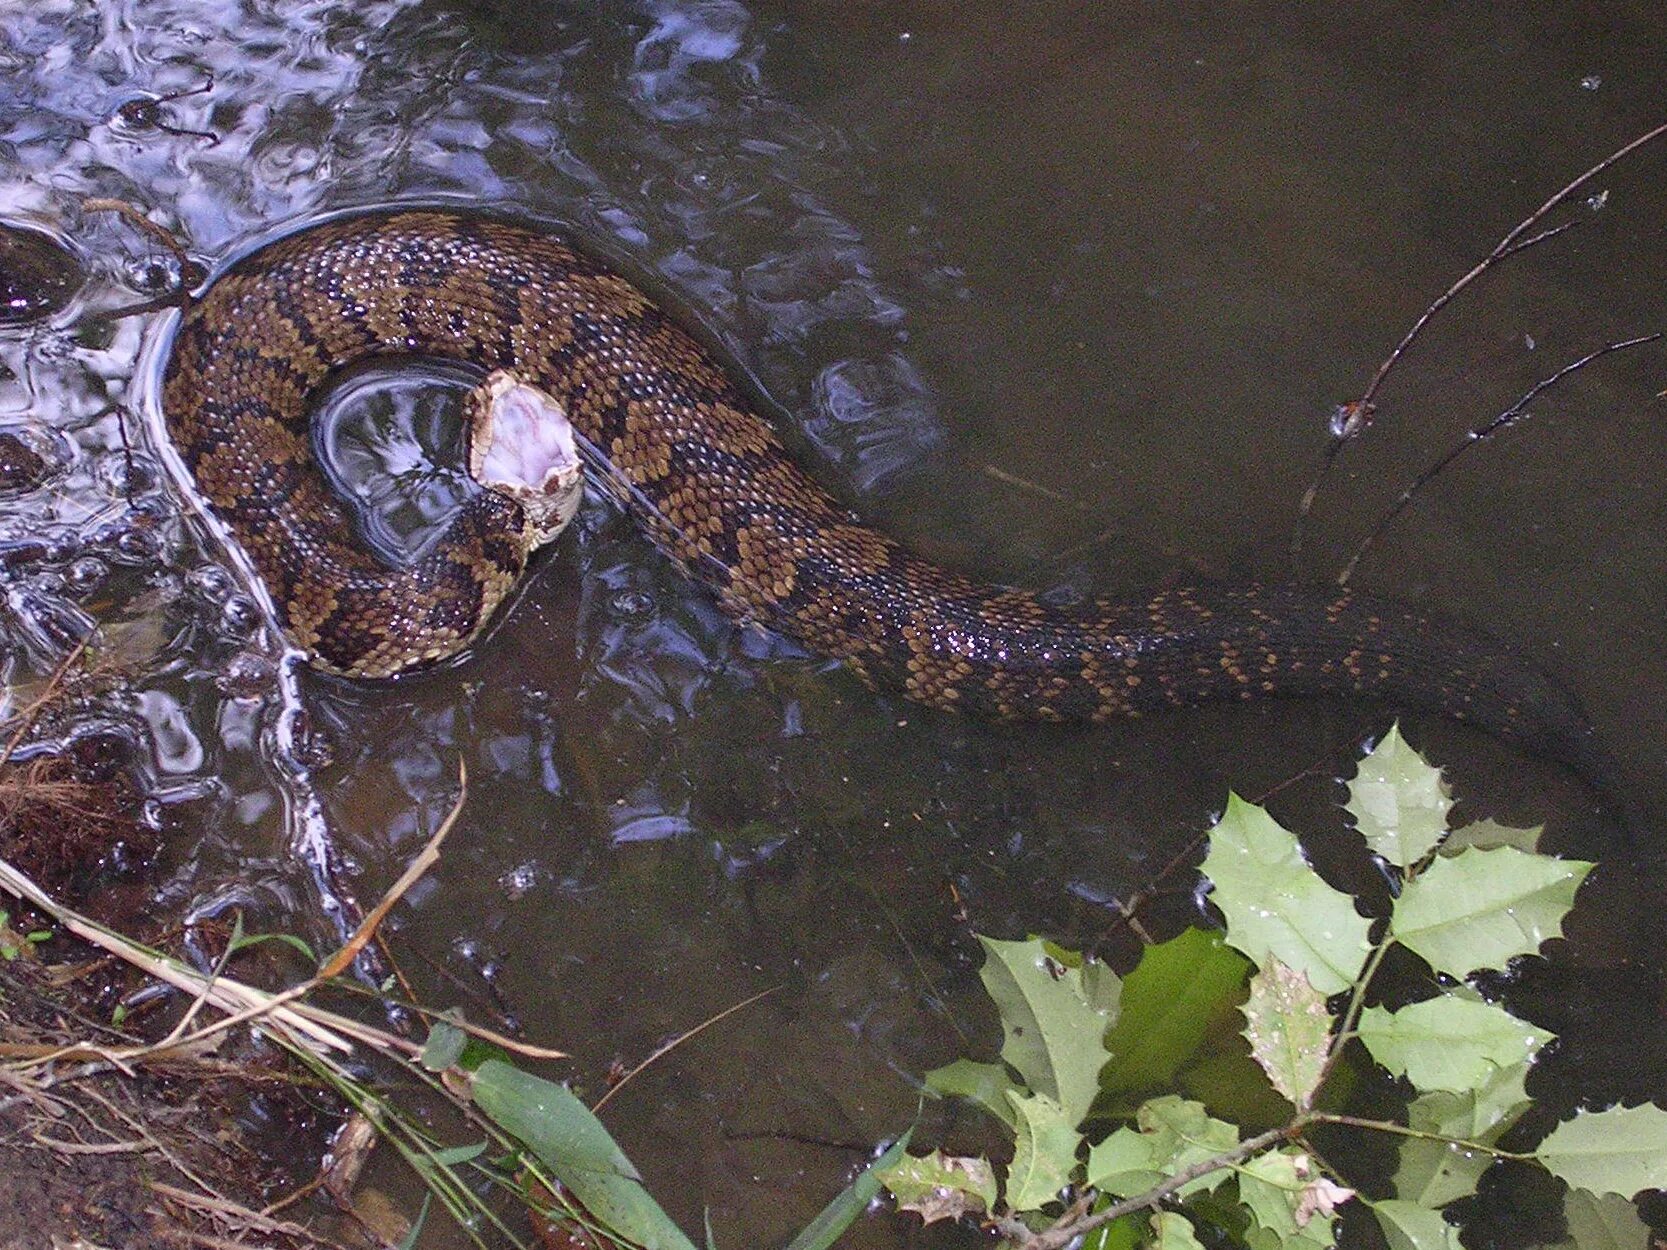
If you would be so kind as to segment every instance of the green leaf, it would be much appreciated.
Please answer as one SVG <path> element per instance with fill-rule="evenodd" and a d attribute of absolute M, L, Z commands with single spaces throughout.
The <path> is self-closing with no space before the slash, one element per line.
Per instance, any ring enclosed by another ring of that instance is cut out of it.
<path fill-rule="evenodd" d="M 1235 1126 L 1209 1116 L 1203 1104 L 1171 1095 L 1148 1100 L 1137 1110 L 1136 1121 L 1141 1132 L 1154 1138 L 1160 1169 L 1167 1178 L 1195 1165 L 1230 1152 L 1238 1145 L 1239 1133 Z M 1181 1197 L 1215 1188 L 1232 1174 L 1226 1167 L 1203 1174 L 1175 1191 Z"/>
<path fill-rule="evenodd" d="M 425 1193 L 417 1216 L 405 1234 L 396 1245 L 396 1250 L 414 1250 L 426 1222 L 432 1196 L 432 1193 Z"/>
<path fill-rule="evenodd" d="M 1274 1088 L 1300 1111 L 1308 1111 L 1325 1069 L 1333 1019 L 1326 1006 L 1326 997 L 1313 987 L 1307 976 L 1272 956 L 1252 978 L 1244 1011 L 1247 1024 L 1244 1034 L 1250 1044 L 1252 1056 L 1266 1073 Z"/>
<path fill-rule="evenodd" d="M 1118 1011 L 1120 981 L 1099 964 L 1069 968 L 1035 939 L 1011 942 L 979 937 L 988 954 L 980 974 L 1000 1014 L 1004 1031 L 1002 1055 L 1031 1090 L 1056 1100 L 1072 1127 L 1086 1116 L 1098 1088 L 1099 1071 L 1106 1059 L 1103 1040 Z"/>
<path fill-rule="evenodd" d="M 1227 920 L 1227 941 L 1262 965 L 1270 954 L 1304 973 L 1319 991 L 1329 995 L 1351 986 L 1366 956 L 1369 921 L 1355 910 L 1352 898 L 1330 886 L 1307 864 L 1297 840 L 1262 809 L 1230 793 L 1226 812 L 1211 834 L 1210 849 L 1201 869 L 1214 885 L 1212 899 Z"/>
<path fill-rule="evenodd" d="M 1345 805 L 1371 850 L 1403 870 L 1419 861 L 1438 845 L 1447 829 L 1446 820 L 1452 801 L 1440 770 L 1431 766 L 1404 741 L 1397 726 L 1392 726 L 1378 746 L 1361 761 L 1356 775 L 1349 785 L 1349 797 Z"/>
<path fill-rule="evenodd" d="M 787 1246 L 785 1250 L 829 1250 L 879 1193 L 882 1184 L 880 1174 L 895 1165 L 904 1154 L 913 1131 L 912 1127 L 862 1172 L 824 1208 Z"/>
<path fill-rule="evenodd" d="M 1213 1022 L 1235 1004 L 1251 964 L 1228 946 L 1219 933 L 1190 927 L 1171 940 L 1146 947 L 1137 966 L 1123 982 L 1120 1012 L 1104 1043 L 1111 1057 L 1099 1075 L 1101 1087 L 1118 1094 L 1172 1088 L 1176 1073 L 1197 1051 Z"/>
<path fill-rule="evenodd" d="M 1163 1210 L 1154 1215 L 1152 1222 L 1153 1241 L 1147 1243 L 1155 1250 L 1204 1250 L 1203 1244 L 1198 1241 L 1191 1223 L 1183 1214 Z"/>
<path fill-rule="evenodd" d="M 1388 1199 L 1371 1204 L 1391 1250 L 1463 1250 L 1456 1227 L 1448 1223 L 1439 1212 L 1402 1199 Z"/>
<path fill-rule="evenodd" d="M 1332 1226 L 1335 1208 L 1355 1197 L 1354 1191 L 1343 1187 L 1323 1176 L 1310 1155 L 1296 1147 L 1286 1147 L 1247 1159 L 1238 1169 L 1238 1188 L 1241 1199 L 1260 1228 L 1276 1234 L 1282 1244 L 1328 1246 L 1333 1245 Z"/>
<path fill-rule="evenodd" d="M 310 963 L 316 967 L 319 962 L 311 946 L 300 937 L 287 933 L 277 932 L 275 933 L 260 933 L 236 936 L 228 945 L 226 954 L 230 954 L 271 941 L 279 942 L 296 950 Z"/>
<path fill-rule="evenodd" d="M 1523 1087 L 1529 1065 L 1524 1062 L 1505 1068 L 1492 1067 L 1484 1082 L 1460 1095 L 1442 1090 L 1423 1094 L 1408 1104 L 1407 1123 L 1413 1129 L 1490 1146 L 1532 1105 Z M 1480 1177 L 1495 1162 L 1492 1154 L 1446 1141 L 1408 1137 L 1400 1143 L 1398 1168 L 1393 1181 L 1396 1196 L 1434 1208 L 1474 1193 Z"/>
<path fill-rule="evenodd" d="M 469 1162 L 483 1154 L 489 1145 L 485 1140 L 477 1143 L 457 1146 L 433 1151 L 430 1157 L 434 1164 L 446 1167 L 453 1167 L 459 1164 Z"/>
<path fill-rule="evenodd" d="M 1091 1146 L 1085 1181 L 1087 1185 L 1117 1197 L 1132 1197 L 1143 1193 L 1159 1184 L 1163 1179 L 1159 1147 L 1154 1137 L 1125 1126 L 1117 1129 L 1101 1142 Z"/>
<path fill-rule="evenodd" d="M 1141 1213 L 1130 1213 L 1100 1226 L 1085 1236 L 1080 1250 L 1135 1250 L 1139 1246 L 1148 1223 Z"/>
<path fill-rule="evenodd" d="M 1535 1157 L 1555 1175 L 1572 1185 L 1600 1194 L 1616 1194 L 1627 1198 L 1646 1188 L 1667 1188 L 1667 1111 L 1648 1103 L 1629 1108 L 1616 1106 L 1602 1111 L 1580 1111 L 1557 1126 L 1536 1149 Z"/>
<path fill-rule="evenodd" d="M 1407 882 L 1394 907 L 1391 924 L 1395 937 L 1437 970 L 1462 979 L 1479 968 L 1502 968 L 1514 956 L 1535 953 L 1546 939 L 1561 935 L 1562 920 L 1573 905 L 1575 894 L 1594 864 L 1536 855 L 1505 846 L 1490 850 L 1470 848 L 1452 857 L 1440 857 L 1420 876 Z"/>
<path fill-rule="evenodd" d="M 418 1062 L 429 1072 L 441 1072 L 453 1066 L 461 1056 L 468 1038 L 464 1031 L 444 1019 L 436 1019 L 431 1026 L 428 1037 Z"/>
<path fill-rule="evenodd" d="M 1460 1093 L 1487 1080 L 1492 1065 L 1503 1068 L 1531 1060 L 1553 1035 L 1509 1014 L 1501 1006 L 1453 994 L 1444 994 L 1392 1012 L 1371 1006 L 1361 1014 L 1357 1034 L 1377 1061 L 1396 1075 L 1405 1075 L 1419 1091 L 1444 1090 Z"/>
<path fill-rule="evenodd" d="M 999 1192 L 993 1168 L 986 1158 L 951 1156 L 938 1149 L 924 1156 L 904 1155 L 891 1167 L 876 1173 L 878 1179 L 892 1195 L 900 1209 L 917 1212 L 926 1224 L 942 1219 L 958 1219 L 967 1215 L 977 1216 L 994 1208 Z"/>
<path fill-rule="evenodd" d="M 1640 1217 L 1636 1206 L 1629 1200 L 1613 1194 L 1596 1195 L 1584 1189 L 1570 1188 L 1565 1193 L 1564 1210 L 1569 1236 L 1561 1245 L 1580 1250 L 1647 1250 L 1650 1240 L 1650 1231 Z"/>
<path fill-rule="evenodd" d="M 524 1072 L 500 1059 L 487 1060 L 472 1075 L 472 1094 L 477 1107 L 504 1130 L 526 1144 L 595 1218 L 621 1237 L 649 1250 L 694 1250 L 693 1245 L 649 1195 L 633 1165 L 594 1114 L 565 1087 Z"/>
<path fill-rule="evenodd" d="M 961 1059 L 926 1073 L 924 1080 L 929 1090 L 942 1096 L 959 1096 L 971 1100 L 997 1118 L 1011 1130 L 1016 1130 L 1016 1116 L 1006 1096 L 1010 1090 L 1022 1094 L 1027 1092 L 1012 1080 L 1004 1065 Z"/>
<path fill-rule="evenodd" d="M 1238 1173 L 1238 1184 L 1240 1197 L 1260 1227 L 1276 1232 L 1282 1237 L 1294 1235 L 1298 1229 L 1295 1214 L 1297 1202 L 1305 1183 L 1298 1175 L 1296 1152 L 1287 1149 L 1254 1156 L 1241 1164 Z"/>
<path fill-rule="evenodd" d="M 1076 1165 L 1076 1152 L 1082 1140 L 1067 1112 L 1053 1098 L 1040 1093 L 1025 1097 L 1010 1092 L 1008 1097 L 1017 1114 L 1017 1131 L 1014 1159 L 1008 1170 L 1005 1198 L 1009 1206 L 1019 1212 L 1036 1210 L 1057 1199 Z"/>
<path fill-rule="evenodd" d="M 1441 855 L 1455 855 L 1471 846 L 1485 851 L 1503 846 L 1510 846 L 1526 853 L 1537 853 L 1539 840 L 1544 830 L 1543 825 L 1524 829 L 1506 826 L 1490 819 L 1483 819 L 1454 830 L 1443 843 L 1441 849 Z"/>

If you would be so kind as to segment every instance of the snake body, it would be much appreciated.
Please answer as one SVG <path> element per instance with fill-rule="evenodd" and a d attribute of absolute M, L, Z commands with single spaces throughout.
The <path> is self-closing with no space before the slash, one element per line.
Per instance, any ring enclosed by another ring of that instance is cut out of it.
<path fill-rule="evenodd" d="M 932 706 L 1004 718 L 1104 721 L 1215 700 L 1353 694 L 1473 722 L 1531 751 L 1582 767 L 1593 755 L 1584 713 L 1558 685 L 1485 634 L 1438 621 L 1395 601 L 1293 584 L 1167 588 L 1142 599 L 1055 606 L 1027 590 L 990 586 L 923 561 L 855 517 L 803 472 L 711 355 L 627 280 L 559 235 L 477 215 L 402 210 L 338 218 L 271 242 L 228 268 L 183 317 L 166 369 L 163 400 L 169 431 L 202 492 L 248 550 L 293 638 L 321 667 L 355 677 L 383 677 L 438 660 L 470 644 L 524 568 L 515 505 L 486 490 L 470 498 L 425 556 L 393 568 L 357 543 L 347 515 L 312 458 L 307 398 L 337 370 L 372 357 L 418 354 L 511 371 L 551 395 L 600 457 L 593 476 L 635 515 L 655 544 L 714 592 L 727 610 L 844 662 L 866 681 Z"/>

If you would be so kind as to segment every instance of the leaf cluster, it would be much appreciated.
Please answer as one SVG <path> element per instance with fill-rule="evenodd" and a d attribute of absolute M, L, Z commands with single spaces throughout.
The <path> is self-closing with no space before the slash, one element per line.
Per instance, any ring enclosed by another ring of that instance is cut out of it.
<path fill-rule="evenodd" d="M 1538 832 L 1483 821 L 1453 829 L 1445 780 L 1393 730 L 1358 767 L 1345 808 L 1394 887 L 1387 913 L 1375 916 L 1312 869 L 1298 839 L 1262 808 L 1231 795 L 1201 867 L 1226 926 L 1220 935 L 1194 930 L 1148 950 L 1128 978 L 1047 942 L 984 939 L 983 981 L 1000 1014 L 1004 1038 L 999 1064 L 960 1060 L 926 1076 L 931 1091 L 974 1100 L 1012 1132 L 1014 1153 L 1007 1164 L 937 1152 L 901 1158 L 878 1175 L 900 1206 L 927 1219 L 977 1220 L 1016 1250 L 1056 1250 L 1080 1238 L 1089 1249 L 1199 1246 L 1199 1235 L 1259 1250 L 1318 1250 L 1335 1244 L 1334 1215 L 1348 1203 L 1368 1207 L 1393 1250 L 1458 1250 L 1458 1231 L 1443 1208 L 1473 1193 L 1483 1173 L 1502 1158 L 1541 1166 L 1566 1183 L 1570 1245 L 1644 1248 L 1648 1234 L 1629 1201 L 1638 1190 L 1667 1187 L 1667 1112 L 1652 1104 L 1578 1111 L 1527 1151 L 1497 1145 L 1532 1105 L 1524 1082 L 1553 1036 L 1478 992 L 1470 978 L 1536 954 L 1560 929 L 1592 864 L 1539 853 Z M 1309 1131 L 1322 1124 L 1393 1135 L 1399 1154 L 1388 1197 L 1369 1198 L 1314 1147 Z M 1410 1093 L 1402 1119 L 1372 1120 L 1341 1113 L 1353 1065 L 1339 1062 L 1354 1043 Z M 1396 1003 L 1377 1001 L 1373 978 L 1395 947 L 1427 965 L 1423 997 Z M 1250 1056 L 1197 1057 L 1226 1006 L 1241 1021 Z M 1271 1129 L 1249 1136 L 1231 1117 L 1275 1101 L 1285 1108 Z M 1238 1074 L 1212 1084 L 1197 1078 L 1212 1065 Z M 1190 1078 L 1193 1098 L 1174 1088 Z"/>

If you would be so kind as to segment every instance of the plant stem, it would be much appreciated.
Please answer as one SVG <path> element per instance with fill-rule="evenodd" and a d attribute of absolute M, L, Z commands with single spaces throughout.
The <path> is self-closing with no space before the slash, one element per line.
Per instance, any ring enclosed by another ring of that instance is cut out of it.
<path fill-rule="evenodd" d="M 1365 994 L 1388 951 L 1396 940 L 1391 927 L 1386 922 L 1384 934 L 1369 954 L 1351 992 L 1350 1000 L 1342 1021 L 1324 1061 L 1319 1079 L 1314 1085 L 1315 1097 L 1331 1075 L 1347 1043 L 1354 1035 L 1354 1030 L 1365 1004 Z"/>
<path fill-rule="evenodd" d="M 1495 1146 L 1467 1139 L 1456 1138 L 1443 1134 L 1416 1129 L 1396 1122 L 1358 1117 L 1344 1114 L 1314 1112 L 1305 1117 L 1307 1123 L 1335 1124 L 1379 1131 L 1401 1136 L 1434 1141 L 1465 1150 L 1479 1151 L 1500 1159 L 1523 1161 L 1535 1161 L 1536 1155 L 1532 1152 L 1516 1152 L 1503 1150 Z"/>
<path fill-rule="evenodd" d="M 1316 1117 L 1304 1116 L 1283 1127 L 1267 1131 L 1241 1143 L 1232 1150 L 1187 1167 L 1141 1195 L 1116 1203 L 1097 1212 L 1074 1218 L 1068 1215 L 1041 1233 L 1033 1232 L 1015 1217 L 1009 1215 L 995 1221 L 995 1230 L 1010 1242 L 1014 1250 L 1061 1250 L 1075 1239 L 1126 1214 L 1157 1206 L 1163 1199 L 1199 1178 L 1233 1166 L 1245 1159 L 1300 1132 L 1302 1127 Z"/>

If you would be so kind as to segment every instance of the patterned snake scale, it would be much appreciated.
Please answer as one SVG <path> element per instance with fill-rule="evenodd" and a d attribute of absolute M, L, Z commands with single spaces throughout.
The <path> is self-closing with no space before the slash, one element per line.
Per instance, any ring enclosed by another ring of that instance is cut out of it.
<path fill-rule="evenodd" d="M 249 552 L 294 640 L 328 671 L 375 679 L 435 661 L 468 646 L 523 571 L 516 504 L 486 490 L 472 495 L 440 540 L 408 567 L 392 567 L 363 549 L 310 451 L 308 397 L 338 369 L 377 356 L 420 354 L 512 371 L 551 395 L 606 463 L 590 467 L 664 552 L 715 593 L 729 613 L 787 634 L 814 652 L 841 660 L 867 682 L 930 705 L 999 718 L 1100 721 L 1217 700 L 1352 694 L 1461 719 L 1591 776 L 1594 750 L 1581 708 L 1550 679 L 1488 637 L 1380 598 L 1296 585 L 1204 586 L 1056 608 L 1029 591 L 985 585 L 922 561 L 857 519 L 794 464 L 774 432 L 700 345 L 624 278 L 554 234 L 475 215 L 407 210 L 337 218 L 269 243 L 227 269 L 183 318 L 166 370 L 163 399 L 168 428 L 200 489 Z"/>

